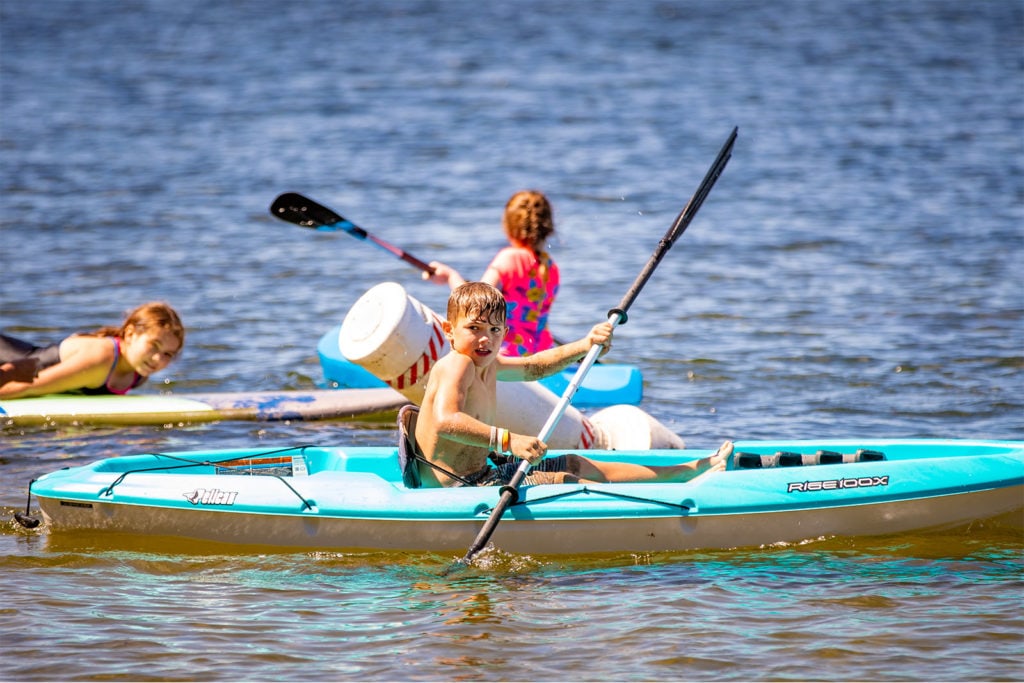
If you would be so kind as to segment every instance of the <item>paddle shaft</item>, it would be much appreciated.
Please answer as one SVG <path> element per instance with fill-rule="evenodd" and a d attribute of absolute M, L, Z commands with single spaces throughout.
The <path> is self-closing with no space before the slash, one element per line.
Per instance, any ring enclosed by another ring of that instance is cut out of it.
<path fill-rule="evenodd" d="M 351 235 L 360 239 L 365 239 L 369 241 L 417 268 L 432 275 L 436 270 L 427 263 L 411 255 L 407 252 L 392 244 L 370 234 L 347 220 L 342 223 L 337 225 Z"/>
<path fill-rule="evenodd" d="M 686 229 L 729 160 L 738 129 L 734 128 L 694 195 L 680 213 L 631 287 L 616 308 L 611 309 L 608 320 L 613 326 L 626 323 L 628 310 L 666 253 Z M 500 498 L 461 562 L 466 565 L 488 542 L 508 506 L 518 499 L 518 487 L 528 472 L 531 463 L 522 459 L 508 485 L 502 487 Z M 599 355 L 601 347 L 597 345 L 591 347 L 537 438 L 546 442 L 570 403 L 579 386 Z"/>
<path fill-rule="evenodd" d="M 413 266 L 430 274 L 434 274 L 434 269 L 427 263 L 415 257 L 394 245 L 369 233 L 364 229 L 317 202 L 298 193 L 284 193 L 276 198 L 270 208 L 270 213 L 280 219 L 300 226 L 322 231 L 343 231 L 358 239 L 370 242 Z"/>

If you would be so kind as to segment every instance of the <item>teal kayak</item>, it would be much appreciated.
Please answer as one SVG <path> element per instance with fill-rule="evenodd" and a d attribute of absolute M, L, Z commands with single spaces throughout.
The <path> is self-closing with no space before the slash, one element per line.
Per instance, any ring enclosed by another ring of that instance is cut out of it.
<path fill-rule="evenodd" d="M 491 540 L 501 550 L 538 555 L 668 551 L 756 546 L 834 537 L 876 536 L 955 526 L 1000 515 L 1018 526 L 1024 522 L 1024 442 L 984 440 L 862 440 L 737 441 L 728 470 L 704 473 L 685 483 L 575 484 L 520 486 L 518 500 L 508 507 Z M 500 495 L 499 487 L 415 488 L 406 484 L 395 447 L 300 446 L 143 454 L 111 458 L 46 474 L 29 485 L 51 533 L 121 532 L 293 549 L 463 552 L 469 547 Z M 673 464 L 710 455 L 707 449 L 589 452 L 587 457 L 647 464 Z"/>
<path fill-rule="evenodd" d="M 636 405 L 642 401 L 643 391 L 642 373 L 638 366 L 628 364 L 602 363 L 591 367 L 573 398 L 573 404 L 580 407 L 597 407 L 623 404 Z M 324 376 L 327 384 L 340 388 L 379 388 L 388 386 L 385 382 L 359 365 L 347 359 L 340 349 L 339 340 L 341 325 L 337 325 L 322 336 L 317 345 L 317 350 Z M 538 381 L 543 386 L 560 397 L 573 378 L 576 368 L 572 366 L 564 371 Z"/>

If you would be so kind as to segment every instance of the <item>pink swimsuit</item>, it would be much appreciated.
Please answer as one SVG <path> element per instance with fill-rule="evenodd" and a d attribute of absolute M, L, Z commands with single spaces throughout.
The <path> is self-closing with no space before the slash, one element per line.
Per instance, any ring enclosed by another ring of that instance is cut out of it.
<path fill-rule="evenodd" d="M 500 275 L 498 288 L 506 298 L 508 333 L 502 345 L 502 354 L 512 356 L 529 355 L 554 346 L 554 341 L 547 327 L 548 314 L 559 289 L 559 269 L 550 257 L 546 257 L 547 272 L 541 277 L 541 263 L 534 252 L 526 248 L 506 247 L 496 255 L 489 267 L 494 268 Z"/>

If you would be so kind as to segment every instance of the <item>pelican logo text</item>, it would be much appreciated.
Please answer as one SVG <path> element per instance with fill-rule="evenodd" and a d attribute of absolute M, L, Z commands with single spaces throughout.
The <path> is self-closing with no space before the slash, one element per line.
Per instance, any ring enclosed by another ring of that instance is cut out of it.
<path fill-rule="evenodd" d="M 194 505 L 202 504 L 207 505 L 233 505 L 239 492 L 225 491 L 217 489 L 197 489 L 193 491 L 183 494 L 186 500 Z"/>
<path fill-rule="evenodd" d="M 887 486 L 889 477 L 885 476 L 878 476 L 838 479 L 817 481 L 789 482 L 787 492 L 804 492 L 872 487 L 881 486 Z"/>

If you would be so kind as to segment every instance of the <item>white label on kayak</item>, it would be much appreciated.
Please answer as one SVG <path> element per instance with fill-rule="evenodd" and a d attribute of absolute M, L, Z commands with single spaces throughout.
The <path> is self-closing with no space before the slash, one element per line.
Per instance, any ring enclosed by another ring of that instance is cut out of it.
<path fill-rule="evenodd" d="M 292 455 L 292 476 L 308 476 L 308 472 L 304 458 L 302 455 Z"/>
<path fill-rule="evenodd" d="M 820 491 L 842 489 L 865 488 L 870 487 L 885 486 L 889 485 L 889 476 L 875 476 L 815 481 L 793 482 L 788 483 L 787 493 Z"/>

